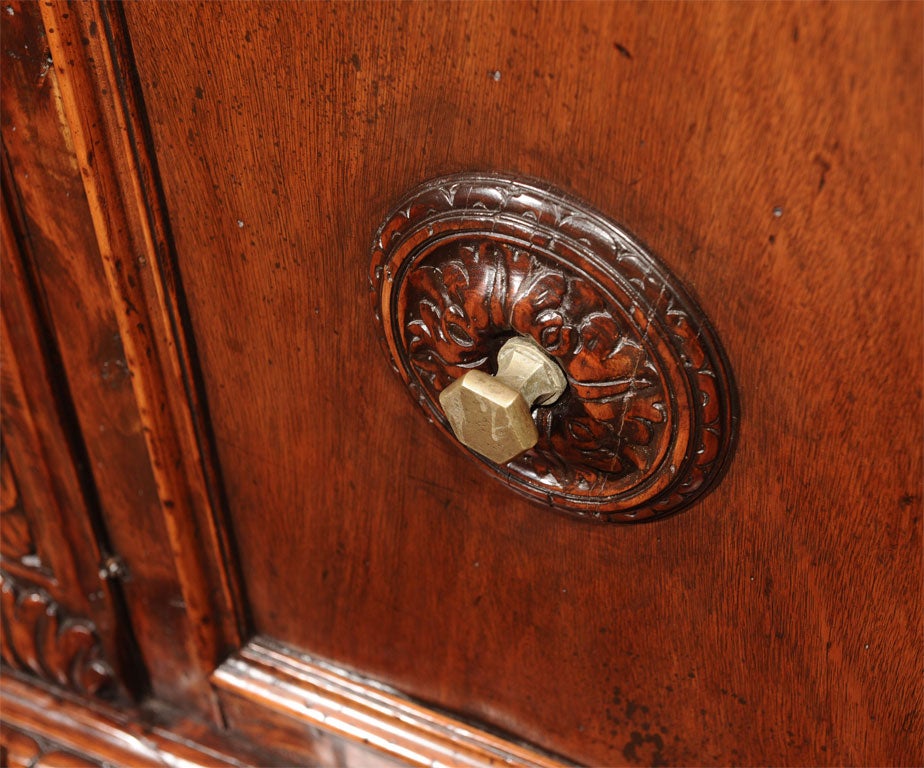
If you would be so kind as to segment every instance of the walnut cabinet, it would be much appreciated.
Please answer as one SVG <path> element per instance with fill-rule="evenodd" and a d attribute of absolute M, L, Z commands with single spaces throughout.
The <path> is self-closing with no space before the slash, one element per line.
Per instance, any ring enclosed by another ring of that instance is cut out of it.
<path fill-rule="evenodd" d="M 922 95 L 922 4 L 408 3 L 76 3 L 3 1 L 2 28 L 2 758 L 7 765 L 489 765 L 920 765 L 924 760 L 922 712 Z M 596 522 L 557 511 L 485 471 L 427 418 L 382 349 L 369 291 L 374 235 L 399 200 L 423 181 L 460 172 L 540 179 L 584 201 L 641 239 L 691 294 L 721 341 L 737 394 L 736 441 L 721 480 L 681 513 L 647 523 Z"/>

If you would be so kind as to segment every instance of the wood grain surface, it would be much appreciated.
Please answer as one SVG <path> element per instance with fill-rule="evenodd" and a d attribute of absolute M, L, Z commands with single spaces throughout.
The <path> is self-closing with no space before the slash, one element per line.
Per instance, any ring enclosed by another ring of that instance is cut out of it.
<path fill-rule="evenodd" d="M 120 176 L 114 171 L 103 135 L 116 116 L 113 102 L 119 96 L 107 83 L 103 24 L 93 21 L 100 9 L 89 3 L 69 9 L 47 4 L 9 2 L 3 8 L 2 131 L 6 196 L 20 223 L 16 236 L 34 276 L 37 304 L 41 307 L 57 353 L 58 369 L 37 378 L 36 389 L 47 376 L 61 381 L 71 400 L 86 451 L 85 471 L 96 497 L 89 511 L 72 509 L 75 519 L 96 517 L 105 554 L 117 553 L 126 567 L 123 586 L 130 622 L 108 623 L 103 635 L 134 630 L 145 666 L 130 658 L 123 666 L 126 673 L 156 666 L 158 672 L 151 680 L 156 695 L 183 703 L 207 694 L 206 678 L 217 658 L 196 676 L 189 661 L 197 655 L 194 612 L 187 611 L 174 548 L 168 533 L 155 474 L 145 437 L 146 426 L 134 391 L 133 376 L 118 319 L 145 306 L 136 296 L 134 306 L 111 292 L 101 254 L 108 229 L 118 232 L 120 253 L 133 253 L 126 208 L 117 190 L 122 182 L 133 188 L 141 182 L 137 170 Z M 95 600 L 102 557 L 85 550 L 81 554 L 90 558 L 94 586 L 85 588 L 86 599 Z M 98 192 L 91 200 L 94 184 L 104 187 L 108 195 L 101 206 Z M 127 206 L 133 216 L 148 216 L 144 208 Z M 145 382 L 157 373 L 154 369 L 139 371 Z M 93 33 L 80 31 L 79 23 L 95 24 Z M 75 547 L 87 549 L 76 536 L 69 537 Z M 233 613 L 224 609 L 218 613 L 233 623 Z M 38 403 L 55 398 L 35 392 Z M 186 537 L 186 550 L 195 545 L 195 536 Z M 87 132 L 96 143 L 88 154 Z M 139 248 L 138 261 L 152 262 Z M 100 102 L 101 90 L 109 94 L 109 103 Z M 169 441 L 166 427 L 156 433 Z M 42 11 L 51 22 L 43 28 Z M 192 519 L 188 504 L 182 516 Z M 133 326 L 136 336 L 145 329 Z"/>
<path fill-rule="evenodd" d="M 436 765 L 457 768 L 488 768 L 511 765 L 520 768 L 562 768 L 570 764 L 442 713 L 417 704 L 375 682 L 351 674 L 335 666 L 292 651 L 270 639 L 257 637 L 222 664 L 213 677 L 230 730 L 250 736 L 254 743 L 268 743 L 291 764 L 334 765 L 350 768 L 375 768 L 402 765 L 427 767 Z"/>
<path fill-rule="evenodd" d="M 133 665 L 127 662 L 133 649 L 129 627 L 120 625 L 119 591 L 99 577 L 105 544 L 94 514 L 92 493 L 84 479 L 83 448 L 66 385 L 59 374 L 58 358 L 41 305 L 16 229 L 7 168 L 4 163 L 4 196 L 0 213 L 0 296 L 3 305 L 0 326 L 0 420 L 3 442 L 3 472 L 0 562 L 0 625 L 0 653 L 6 666 L 31 668 L 35 674 L 86 693 L 125 694 L 125 690 L 112 681 L 112 665 L 119 668 L 130 688 L 134 682 Z M 95 675 L 98 662 L 102 681 Z M 13 586 L 18 578 L 22 589 Z"/>
<path fill-rule="evenodd" d="M 129 766 L 135 768 L 208 766 L 212 768 L 236 768 L 271 765 L 271 758 L 261 749 L 256 749 L 226 733 L 219 734 L 190 718 L 183 712 L 158 703 L 148 703 L 144 709 L 129 706 L 113 707 L 100 702 L 88 702 L 67 694 L 35 685 L 21 676 L 5 674 L 0 682 L 0 694 L 3 698 L 3 721 L 0 725 L 0 757 L 4 766 L 28 768 L 55 768 L 94 766 Z"/>
<path fill-rule="evenodd" d="M 922 284 L 922 6 L 863 4 L 187 4 L 132 4 L 124 7 L 183 290 L 254 628 L 263 634 L 370 674 L 411 695 L 584 762 L 599 764 L 919 764 L 924 761 L 921 670 Z M 743 413 L 738 452 L 723 483 L 691 513 L 648 526 L 604 529 L 554 515 L 487 480 L 421 417 L 377 347 L 365 284 L 372 235 L 395 200 L 426 178 L 462 170 L 506 171 L 543 178 L 587 201 L 640 237 L 696 295 L 726 348 L 739 385 Z"/>
<path fill-rule="evenodd" d="M 118 7 L 89 4 L 76 13 L 67 3 L 42 3 L 43 20 L 61 88 L 61 110 L 67 120 L 114 313 L 117 322 L 164 525 L 182 590 L 183 610 L 191 625 L 182 637 L 199 675 L 210 672 L 226 653 L 241 642 L 241 624 L 227 562 L 221 555 L 223 534 L 214 514 L 215 496 L 197 432 L 194 389 L 190 384 L 184 336 L 173 313 L 176 302 L 168 251 L 163 247 L 164 226 L 157 198 L 149 197 L 150 187 L 144 183 L 149 171 L 132 84 L 124 81 L 125 38 L 116 40 L 112 17 L 120 18 Z"/>

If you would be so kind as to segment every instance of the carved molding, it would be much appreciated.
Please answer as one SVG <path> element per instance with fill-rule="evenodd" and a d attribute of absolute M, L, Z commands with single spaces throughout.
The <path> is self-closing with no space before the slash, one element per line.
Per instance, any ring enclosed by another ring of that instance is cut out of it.
<path fill-rule="evenodd" d="M 736 398 L 727 360 L 705 316 L 675 278 L 626 232 L 582 203 L 538 183 L 497 175 L 461 174 L 429 182 L 409 195 L 389 217 L 375 238 L 371 270 L 372 301 L 384 343 L 397 369 L 429 419 L 451 436 L 437 396 L 449 383 L 474 367 L 491 372 L 497 348 L 514 333 L 532 337 L 560 364 L 568 379 L 568 391 L 555 405 L 534 412 L 541 439 L 535 447 L 502 467 L 472 453 L 473 458 L 511 487 L 551 506 L 598 519 L 627 522 L 659 518 L 687 507 L 717 483 L 732 451 L 737 418 Z"/>
<path fill-rule="evenodd" d="M 4 747 L 10 766 L 79 765 L 130 766 L 134 768 L 165 766 L 191 768 L 199 766 L 238 768 L 284 764 L 262 745 L 258 748 L 228 733 L 210 729 L 188 718 L 188 714 L 173 710 L 160 702 L 153 708 L 138 709 L 124 704 L 117 706 L 97 699 L 91 702 L 61 690 L 33 684 L 24 676 L 4 675 L 0 680 L 0 746 Z M 36 763 L 29 761 L 41 757 Z"/>
<path fill-rule="evenodd" d="M 0 571 L 0 621 L 2 625 L 0 656 L 5 665 L 82 694 L 104 696 L 113 690 L 114 678 L 112 668 L 106 660 L 95 625 L 86 619 L 71 616 L 44 590 L 20 583 L 8 574 Z"/>
<path fill-rule="evenodd" d="M 183 301 L 165 212 L 161 208 L 156 160 L 143 138 L 148 133 L 123 10 L 118 4 L 49 2 L 39 4 L 47 41 L 57 72 L 61 114 L 68 127 L 84 190 L 145 440 L 162 513 L 189 623 L 196 628 L 184 637 L 187 652 L 195 665 L 195 674 L 188 675 L 189 691 L 196 687 L 204 706 L 211 706 L 206 680 L 230 647 L 238 647 L 246 636 L 246 612 L 235 562 L 225 554 L 232 549 L 221 503 L 219 468 L 209 429 L 206 404 L 201 400 L 192 338 L 183 321 Z"/>
<path fill-rule="evenodd" d="M 43 736 L 24 732 L 13 728 L 4 723 L 0 727 L 0 751 L 2 751 L 2 765 L 12 768 L 39 768 L 57 766 L 68 766 L 68 768 L 92 768 L 103 764 L 63 749 Z"/>
<path fill-rule="evenodd" d="M 413 701 L 386 687 L 291 649 L 267 637 L 257 637 L 219 666 L 212 678 L 230 728 L 258 740 L 272 732 L 274 747 L 287 748 L 293 764 L 331 763 L 356 768 L 397 765 L 444 766 L 531 768 L 563 768 L 571 763 L 527 745 L 504 738 Z M 319 733 L 328 737 L 330 749 L 319 753 Z"/>

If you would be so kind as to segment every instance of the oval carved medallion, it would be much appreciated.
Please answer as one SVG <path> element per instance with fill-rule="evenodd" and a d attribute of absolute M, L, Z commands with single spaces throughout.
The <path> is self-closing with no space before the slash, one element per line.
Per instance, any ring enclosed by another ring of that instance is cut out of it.
<path fill-rule="evenodd" d="M 503 483 L 549 506 L 601 520 L 630 522 L 660 518 L 689 506 L 718 482 L 731 454 L 737 422 L 736 398 L 728 362 L 705 316 L 674 277 L 631 236 L 591 208 L 540 183 L 487 174 L 462 174 L 430 181 L 407 196 L 381 226 L 374 240 L 370 278 L 373 305 L 386 350 L 428 418 L 454 440 L 437 398 L 445 387 L 474 367 L 492 374 L 497 349 L 513 335 L 531 336 L 562 367 L 569 386 L 557 403 L 534 410 L 540 440 L 534 447 L 501 467 L 457 444 Z"/>

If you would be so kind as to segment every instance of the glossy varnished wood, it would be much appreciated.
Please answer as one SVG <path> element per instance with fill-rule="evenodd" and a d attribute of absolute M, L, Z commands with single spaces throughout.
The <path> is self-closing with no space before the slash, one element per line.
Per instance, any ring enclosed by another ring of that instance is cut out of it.
<path fill-rule="evenodd" d="M 24 678 L 4 674 L 0 688 L 3 701 L 3 721 L 0 727 L 0 744 L 6 765 L 33 768 L 59 766 L 131 766 L 135 768 L 161 766 L 210 766 L 226 768 L 279 765 L 270 753 L 227 734 L 219 734 L 186 717 L 183 712 L 156 703 L 145 708 L 108 706 L 99 702 L 92 703 L 33 684 Z"/>
<path fill-rule="evenodd" d="M 257 638 L 221 665 L 213 677 L 231 728 L 250 736 L 256 743 L 268 737 L 276 750 L 290 750 L 295 762 L 364 766 L 396 765 L 476 767 L 515 766 L 522 768 L 561 768 L 568 763 L 420 705 L 383 686 L 275 643 L 270 638 Z"/>
<path fill-rule="evenodd" d="M 57 374 L 54 340 L 50 339 L 33 281 L 15 232 L 9 187 L 5 185 L 4 205 L 0 211 L 0 257 L 2 308 L 0 356 L 0 420 L 4 447 L 0 563 L 0 654 L 6 666 L 31 669 L 35 675 L 90 694 L 124 694 L 113 675 L 113 666 L 131 681 L 132 651 L 129 628 L 121 625 L 119 594 L 99 574 L 105 551 L 92 506 L 92 494 L 82 480 L 81 441 L 74 429 L 68 393 Z"/>
<path fill-rule="evenodd" d="M 40 4 L 49 54 L 53 61 L 58 114 L 66 129 L 70 163 L 78 175 L 83 208 L 80 224 L 92 232 L 95 259 L 85 266 L 106 306 L 115 333 L 113 369 L 132 410 L 134 432 L 148 476 L 139 494 L 147 501 L 157 535 L 155 541 L 167 550 L 152 558 L 146 536 L 126 530 L 131 502 L 118 504 L 110 521 L 113 529 L 124 533 L 120 540 L 127 569 L 166 566 L 179 594 L 155 596 L 150 602 L 159 615 L 154 633 L 170 632 L 169 644 L 148 654 L 149 665 L 158 666 L 162 657 L 182 656 L 174 680 L 154 678 L 155 691 L 169 700 L 184 701 L 197 696 L 201 707 L 210 700 L 207 677 L 221 659 L 240 642 L 243 630 L 242 602 L 235 598 L 234 560 L 225 556 L 224 530 L 216 519 L 217 494 L 206 442 L 200 438 L 195 384 L 191 380 L 184 331 L 176 315 L 177 298 L 156 187 L 150 184 L 150 165 L 130 70 L 125 69 L 127 38 L 119 29 L 121 15 L 117 6 Z M 139 630 L 153 618 L 137 599 Z M 149 589 L 158 587 L 155 575 L 140 575 L 136 582 Z M 126 482 L 114 483 L 124 491 Z"/>
<path fill-rule="evenodd" d="M 260 632 L 390 683 L 408 694 L 592 763 L 921 763 L 921 711 L 921 7 L 916 5 L 220 5 L 132 6 L 116 7 L 10 4 L 14 19 L 43 12 L 46 33 L 18 38 L 3 74 L 4 191 L 17 189 L 18 232 L 35 272 L 86 448 L 104 530 L 129 566 L 128 607 L 155 692 L 206 714 L 210 669 L 246 635 L 248 611 Z M 476 167 L 540 176 L 580 196 L 642 237 L 708 309 L 736 370 L 744 406 L 740 450 L 726 481 L 689 516 L 631 531 L 604 531 L 550 515 L 483 478 L 420 417 L 378 352 L 364 293 L 369 236 L 402 192 L 428 177 Z M 288 753 L 337 762 L 346 752 L 316 750 L 273 715 L 272 688 L 253 684 L 244 698 L 218 697 L 229 721 L 279 734 Z M 15 741 L 25 760 L 56 753 L 39 732 L 48 719 Z M 124 415 L 124 435 L 95 433 L 109 407 Z M 55 152 L 30 152 L 24 126 Z M 97 333 L 110 344 L 82 362 Z M 98 381 L 123 370 L 109 394 Z M 247 588 L 236 585 L 235 545 Z M 19 482 L 24 461 L 9 454 Z M 234 528 L 223 528 L 225 498 Z"/>
<path fill-rule="evenodd" d="M 592 763 L 917 763 L 922 761 L 921 726 L 921 15 L 920 5 L 499 5 L 377 4 L 363 5 L 177 5 L 130 5 L 125 11 L 163 185 L 254 623 L 260 632 L 374 675 L 411 694 Z M 428 177 L 477 167 L 548 178 L 639 234 L 705 305 L 734 366 L 742 398 L 741 441 L 736 459 L 723 484 L 690 515 L 633 530 L 600 530 L 547 514 L 480 476 L 417 412 L 377 350 L 364 283 L 370 235 L 400 194 Z"/>
<path fill-rule="evenodd" d="M 57 558 L 65 558 L 70 545 L 89 563 L 84 577 L 62 579 L 91 606 L 102 606 L 100 595 L 109 595 L 110 587 L 97 576 L 103 561 L 114 555 L 119 561 L 129 622 L 97 622 L 107 642 L 113 632 L 135 637 L 145 663 L 159 668 L 152 685 L 157 694 L 187 703 L 194 690 L 204 691 L 205 671 L 197 678 L 190 673 L 186 639 L 192 635 L 148 452 L 112 298 L 107 282 L 68 117 L 63 111 L 58 70 L 51 66 L 51 52 L 39 4 L 10 2 L 0 17 L 6 66 L 2 67 L 2 132 L 4 155 L 4 192 L 11 215 L 9 238 L 20 243 L 22 268 L 17 271 L 13 246 L 4 241 L 3 283 L 4 317 L 9 317 L 13 343 L 4 349 L 33 357 L 47 346 L 57 355 L 45 371 L 32 365 L 25 371 L 32 417 L 73 404 L 73 421 L 86 452 L 82 470 L 90 479 L 87 490 L 94 499 L 81 505 L 68 498 L 66 514 L 85 527 L 95 518 L 98 527 L 84 537 L 68 532 L 52 547 Z M 51 340 L 27 335 L 29 325 L 12 293 L 30 275 L 34 290 L 33 301 Z M 40 433 L 56 453 L 49 470 L 61 484 L 68 477 L 61 453 L 67 447 L 60 432 L 40 422 Z M 58 52 L 62 70 L 77 65 L 79 55 Z M 130 657 L 122 668 L 144 679 L 143 665 Z M 5 396 L 4 419 L 14 418 L 17 401 Z M 90 121 L 95 110 L 91 91 L 81 112 Z M 31 453 L 17 450 L 26 466 L 41 466 Z M 53 381 L 71 402 L 62 405 L 47 381 Z M 64 601 L 74 613 L 86 615 L 86 608 Z M 93 5 L 76 6 L 72 12 L 94 13 Z M 51 25 L 56 40 L 63 31 Z M 14 369 L 4 362 L 5 377 Z"/>
<path fill-rule="evenodd" d="M 474 368 L 491 371 L 500 347 L 512 334 L 531 339 L 563 373 L 568 389 L 548 407 L 540 406 L 532 416 L 540 435 L 534 448 L 500 465 L 472 454 L 498 481 L 551 507 L 599 521 L 628 523 L 658 519 L 690 507 L 721 478 L 731 456 L 738 420 L 737 397 L 727 360 L 706 318 L 674 277 L 630 235 L 583 203 L 539 181 L 481 172 L 432 179 L 402 198 L 375 234 L 369 275 L 372 309 L 379 326 L 383 349 L 430 421 L 452 439 L 443 397 L 448 385 Z"/>

